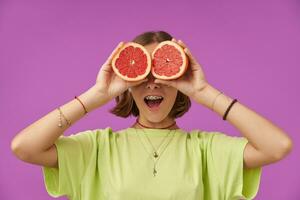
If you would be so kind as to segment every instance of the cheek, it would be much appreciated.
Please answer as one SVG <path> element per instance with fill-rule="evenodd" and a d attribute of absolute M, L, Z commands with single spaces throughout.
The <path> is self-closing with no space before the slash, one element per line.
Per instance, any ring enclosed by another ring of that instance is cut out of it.
<path fill-rule="evenodd" d="M 172 107 L 173 105 L 176 100 L 177 95 L 177 91 L 176 91 L 168 94 L 167 93 L 168 98 L 166 99 L 166 103 L 170 104 Z"/>
<path fill-rule="evenodd" d="M 167 94 L 171 97 L 172 97 L 173 100 L 174 98 L 174 102 L 177 96 L 178 92 L 179 91 L 175 90 L 171 92 L 169 93 L 171 94 Z"/>
<path fill-rule="evenodd" d="M 134 100 L 137 105 L 142 105 L 144 102 L 142 98 L 140 97 L 142 96 L 136 93 L 132 93 L 133 100 Z"/>

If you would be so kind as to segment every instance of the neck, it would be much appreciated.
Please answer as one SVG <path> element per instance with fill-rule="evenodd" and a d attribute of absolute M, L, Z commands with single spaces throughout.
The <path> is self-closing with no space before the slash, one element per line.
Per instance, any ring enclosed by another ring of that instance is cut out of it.
<path fill-rule="evenodd" d="M 153 122 L 146 120 L 145 120 L 142 118 L 138 117 L 135 124 L 131 127 L 136 128 L 141 128 L 139 129 L 146 128 L 163 129 L 179 129 L 179 128 L 176 123 L 177 122 L 173 119 L 166 118 L 166 119 L 160 122 Z"/>

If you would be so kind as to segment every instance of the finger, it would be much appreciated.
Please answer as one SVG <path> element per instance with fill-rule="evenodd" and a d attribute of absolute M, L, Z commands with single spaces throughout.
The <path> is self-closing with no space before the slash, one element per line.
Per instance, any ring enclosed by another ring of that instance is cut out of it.
<path fill-rule="evenodd" d="M 117 54 L 120 49 L 125 43 L 122 40 L 122 43 L 121 41 L 113 51 L 109 57 L 106 61 L 102 66 L 102 70 L 106 71 L 107 72 L 112 72 L 111 64 L 113 57 Z"/>
<path fill-rule="evenodd" d="M 178 40 L 174 38 L 172 38 L 172 41 L 179 45 L 182 49 L 187 48 L 187 45 L 185 43 L 184 44 L 182 40 Z"/>
<path fill-rule="evenodd" d="M 182 40 L 178 40 L 178 42 L 183 48 L 187 48 L 187 46 Z"/>
<path fill-rule="evenodd" d="M 106 64 L 110 64 L 114 56 L 117 54 L 120 49 L 124 44 L 123 40 L 122 43 L 121 41 L 113 51 L 109 57 L 106 62 Z"/>
<path fill-rule="evenodd" d="M 192 70 L 196 70 L 199 69 L 200 64 L 198 62 L 195 58 L 191 53 L 189 49 L 185 48 L 184 50 L 188 57 L 189 57 L 190 65 L 192 68 Z"/>
<path fill-rule="evenodd" d="M 197 61 L 194 56 L 193 56 L 188 48 L 185 48 L 184 50 L 186 54 L 187 54 L 190 59 L 191 62 L 195 64 L 196 62 L 197 64 Z"/>

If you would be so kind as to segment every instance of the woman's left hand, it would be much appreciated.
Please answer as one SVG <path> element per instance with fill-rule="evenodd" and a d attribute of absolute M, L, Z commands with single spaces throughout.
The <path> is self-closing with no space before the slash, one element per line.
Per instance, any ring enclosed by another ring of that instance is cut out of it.
<path fill-rule="evenodd" d="M 184 50 L 189 60 L 189 65 L 187 70 L 184 75 L 180 77 L 177 79 L 171 80 L 167 80 L 155 79 L 154 83 L 159 83 L 174 87 L 175 88 L 179 90 L 186 95 L 192 98 L 194 98 L 198 92 L 202 91 L 208 84 L 207 82 L 201 66 L 196 60 L 193 56 L 190 51 L 184 43 L 180 40 L 177 41 L 174 37 L 171 41 L 175 42 L 181 46 Z"/>

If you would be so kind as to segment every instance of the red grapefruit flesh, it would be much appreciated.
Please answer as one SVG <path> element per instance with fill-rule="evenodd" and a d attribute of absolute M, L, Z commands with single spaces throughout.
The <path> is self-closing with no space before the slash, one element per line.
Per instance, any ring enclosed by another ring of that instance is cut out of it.
<path fill-rule="evenodd" d="M 154 77 L 158 79 L 169 80 L 176 79 L 182 76 L 186 71 L 188 67 L 188 58 L 184 51 L 182 47 L 176 43 L 172 41 L 164 41 L 160 43 L 159 43 L 152 53 L 152 65 L 151 72 Z"/>
<path fill-rule="evenodd" d="M 118 52 L 113 58 L 112 63 L 112 67 L 115 73 L 121 78 L 128 81 L 138 81 L 143 79 L 150 73 L 151 69 L 151 58 L 149 54 L 145 48 L 141 45 L 137 43 L 131 42 L 127 42 Z"/>

